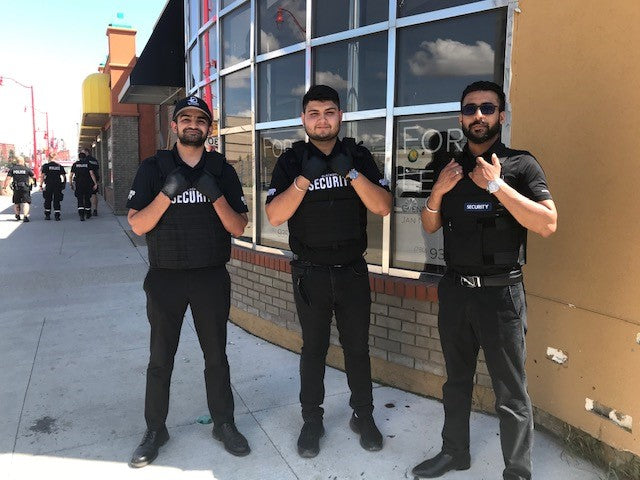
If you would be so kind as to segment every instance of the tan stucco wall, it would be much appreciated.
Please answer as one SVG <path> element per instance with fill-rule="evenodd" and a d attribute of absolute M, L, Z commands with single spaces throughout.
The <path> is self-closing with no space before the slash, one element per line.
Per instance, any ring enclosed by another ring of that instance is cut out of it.
<path fill-rule="evenodd" d="M 640 346 L 635 339 L 640 330 L 640 194 L 640 131 L 637 110 L 640 105 L 640 63 L 636 45 L 640 44 L 640 5 L 637 0 L 620 0 L 608 3 L 595 0 L 520 0 L 520 13 L 516 13 L 512 67 L 511 105 L 513 113 L 511 145 L 531 150 L 546 171 L 559 213 L 558 233 L 546 240 L 531 234 L 526 279 L 530 315 L 528 340 L 530 388 L 535 405 L 615 447 L 640 454 Z M 633 433 L 627 432 L 610 421 L 584 410 L 587 397 L 634 417 Z M 570 358 L 563 367 L 544 358 L 548 345 L 565 351 Z"/>

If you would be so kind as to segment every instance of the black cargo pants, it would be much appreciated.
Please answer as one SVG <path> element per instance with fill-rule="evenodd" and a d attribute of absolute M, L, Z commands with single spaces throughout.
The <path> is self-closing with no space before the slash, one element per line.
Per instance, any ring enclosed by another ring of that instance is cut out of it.
<path fill-rule="evenodd" d="M 61 186 L 54 186 L 50 187 L 46 187 L 43 192 L 44 204 L 44 210 L 45 214 L 51 214 L 52 200 L 53 202 L 54 213 L 60 213 L 61 207 L 61 202 L 63 198 L 63 192 Z"/>
<path fill-rule="evenodd" d="M 168 411 L 170 382 L 181 329 L 186 308 L 190 306 L 199 342 L 204 355 L 204 375 L 208 407 L 215 425 L 233 421 L 234 403 L 230 382 L 229 366 L 226 354 L 227 324 L 230 307 L 230 278 L 225 266 L 184 270 L 150 268 L 143 284 L 147 299 L 147 313 L 151 329 L 150 356 L 147 372 L 145 407 L 145 419 L 149 429 L 158 430 L 164 426 Z"/>

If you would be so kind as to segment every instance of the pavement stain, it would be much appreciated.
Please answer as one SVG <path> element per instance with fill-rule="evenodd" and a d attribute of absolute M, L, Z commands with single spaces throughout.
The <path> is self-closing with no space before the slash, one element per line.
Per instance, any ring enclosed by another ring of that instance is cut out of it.
<path fill-rule="evenodd" d="M 37 419 L 33 425 L 28 429 L 37 433 L 44 433 L 48 434 L 55 433 L 59 430 L 56 424 L 57 419 L 48 416 L 44 416 L 43 418 Z"/>

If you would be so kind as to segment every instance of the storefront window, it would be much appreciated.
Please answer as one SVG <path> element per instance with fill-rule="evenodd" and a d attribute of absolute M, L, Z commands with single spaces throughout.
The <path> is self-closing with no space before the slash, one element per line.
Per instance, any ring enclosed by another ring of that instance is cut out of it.
<path fill-rule="evenodd" d="M 293 118 L 299 116 L 302 110 L 301 99 L 305 92 L 304 76 L 305 72 L 304 51 L 282 57 L 270 61 L 259 63 L 258 68 L 258 99 L 259 107 L 258 116 L 259 122 L 265 122 Z"/>
<path fill-rule="evenodd" d="M 203 86 L 200 90 L 200 95 L 210 107 L 213 117 L 211 133 L 207 139 L 206 148 L 209 150 L 219 150 L 218 140 L 219 118 L 218 100 L 216 90 L 216 83 L 215 81 Z"/>
<path fill-rule="evenodd" d="M 252 215 L 253 195 L 253 155 L 252 132 L 245 132 L 241 133 L 224 135 L 223 139 L 224 145 L 224 154 L 228 162 L 235 168 L 242 186 L 245 201 L 249 209 L 248 216 L 249 222 L 244 232 L 243 236 L 239 237 L 241 240 L 252 241 L 253 229 Z"/>
<path fill-rule="evenodd" d="M 237 0 L 222 0 L 221 3 L 221 8 L 224 8 L 234 3 Z"/>
<path fill-rule="evenodd" d="M 250 124 L 252 123 L 250 76 L 250 67 L 222 77 L 223 95 L 223 127 L 231 127 Z"/>
<path fill-rule="evenodd" d="M 387 58 L 385 54 L 387 47 L 387 34 L 385 32 L 346 41 L 321 46 L 314 49 L 314 83 L 329 85 L 338 91 L 340 98 L 342 111 L 353 111 L 366 110 L 385 107 Z"/>
<path fill-rule="evenodd" d="M 438 266 L 444 266 L 442 229 L 433 234 L 428 234 L 422 229 L 420 217 L 421 210 L 434 182 L 434 164 L 455 158 L 462 150 L 465 140 L 458 121 L 458 113 L 441 114 L 403 117 L 396 118 L 396 142 L 393 162 L 394 182 L 394 205 L 392 221 L 392 231 L 393 245 L 392 266 L 423 271 L 439 271 Z"/>
<path fill-rule="evenodd" d="M 396 106 L 404 106 L 459 101 L 460 95 L 467 84 L 479 80 L 489 80 L 501 84 L 503 80 L 504 70 L 504 51 L 506 20 L 506 8 L 482 13 L 460 17 L 399 29 L 397 37 L 397 87 Z"/>
<path fill-rule="evenodd" d="M 250 25 L 250 6 L 248 2 L 247 4 L 234 10 L 223 17 L 221 21 L 222 27 L 222 44 L 223 68 L 226 68 L 242 61 L 250 58 L 250 34 L 251 30 Z"/>
<path fill-rule="evenodd" d="M 403 17 L 453 7 L 473 3 L 478 0 L 403 0 L 398 2 L 397 13 L 397 17 Z"/>
<path fill-rule="evenodd" d="M 279 156 L 297 141 L 305 139 L 305 133 L 302 127 L 289 128 L 266 130 L 259 132 L 260 151 L 259 176 L 260 181 L 259 190 L 260 195 L 258 205 L 259 221 L 260 227 L 258 243 L 262 245 L 285 249 L 289 249 L 288 238 L 289 232 L 286 222 L 277 227 L 271 226 L 264 212 L 264 207 L 274 167 Z"/>
<path fill-rule="evenodd" d="M 189 1 L 189 35 L 188 35 L 191 40 L 197 33 L 201 25 L 200 8 L 201 1 Z"/>
<path fill-rule="evenodd" d="M 189 65 L 190 69 L 189 86 L 190 89 L 194 87 L 202 78 L 202 72 L 200 66 L 200 58 L 198 54 L 197 45 L 194 45 L 189 51 Z"/>
<path fill-rule="evenodd" d="M 258 19 L 259 31 L 258 42 L 260 54 L 270 52 L 297 43 L 305 41 L 306 34 L 305 30 L 306 14 L 306 0 L 268 0 L 259 2 Z"/>
<path fill-rule="evenodd" d="M 361 142 L 372 154 L 377 167 L 381 173 L 384 173 L 385 151 L 385 118 L 378 119 L 344 122 L 341 127 L 340 138 L 347 137 L 355 138 L 357 143 Z M 366 257 L 367 263 L 379 265 L 382 263 L 382 243 L 383 217 L 373 214 L 367 211 L 367 231 L 368 247 L 366 251 Z"/>
<path fill-rule="evenodd" d="M 388 20 L 388 3 L 378 0 L 323 0 L 314 2 L 313 23 L 313 37 L 319 37 L 380 22 Z"/>
<path fill-rule="evenodd" d="M 201 64 L 203 72 L 203 78 L 208 80 L 217 73 L 217 26 L 215 23 L 211 28 L 204 33 L 200 40 Z"/>

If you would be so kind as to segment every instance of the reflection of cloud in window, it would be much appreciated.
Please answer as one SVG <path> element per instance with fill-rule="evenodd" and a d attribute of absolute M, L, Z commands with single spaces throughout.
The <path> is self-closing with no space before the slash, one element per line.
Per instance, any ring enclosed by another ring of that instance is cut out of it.
<path fill-rule="evenodd" d="M 317 72 L 315 76 L 316 80 L 316 84 L 328 85 L 336 89 L 346 89 L 348 85 L 347 80 L 343 79 L 340 75 L 332 72 Z"/>
<path fill-rule="evenodd" d="M 305 86 L 306 85 L 302 84 L 291 89 L 291 94 L 294 96 L 303 96 L 306 92 Z"/>
<path fill-rule="evenodd" d="M 280 43 L 276 37 L 272 34 L 261 30 L 260 33 L 261 37 L 260 39 L 260 43 L 262 50 L 267 51 L 272 51 L 276 50 L 280 48 Z"/>
<path fill-rule="evenodd" d="M 380 143 L 384 144 L 385 138 L 384 134 L 368 134 L 364 133 L 358 136 L 358 141 L 362 141 L 365 146 L 373 146 Z"/>
<path fill-rule="evenodd" d="M 237 113 L 236 116 L 241 117 L 251 117 L 252 113 L 253 112 L 249 109 L 245 109 L 247 110 L 243 110 Z"/>
<path fill-rule="evenodd" d="M 434 41 L 424 41 L 420 44 L 421 49 L 408 60 L 411 71 L 415 76 L 440 75 L 455 75 L 460 76 L 493 74 L 495 52 L 489 44 L 483 41 L 477 41 L 475 45 L 470 45 L 449 39 L 438 39 Z"/>
<path fill-rule="evenodd" d="M 250 73 L 249 69 L 245 69 L 223 77 L 226 87 L 235 89 L 240 88 L 250 88 Z"/>

